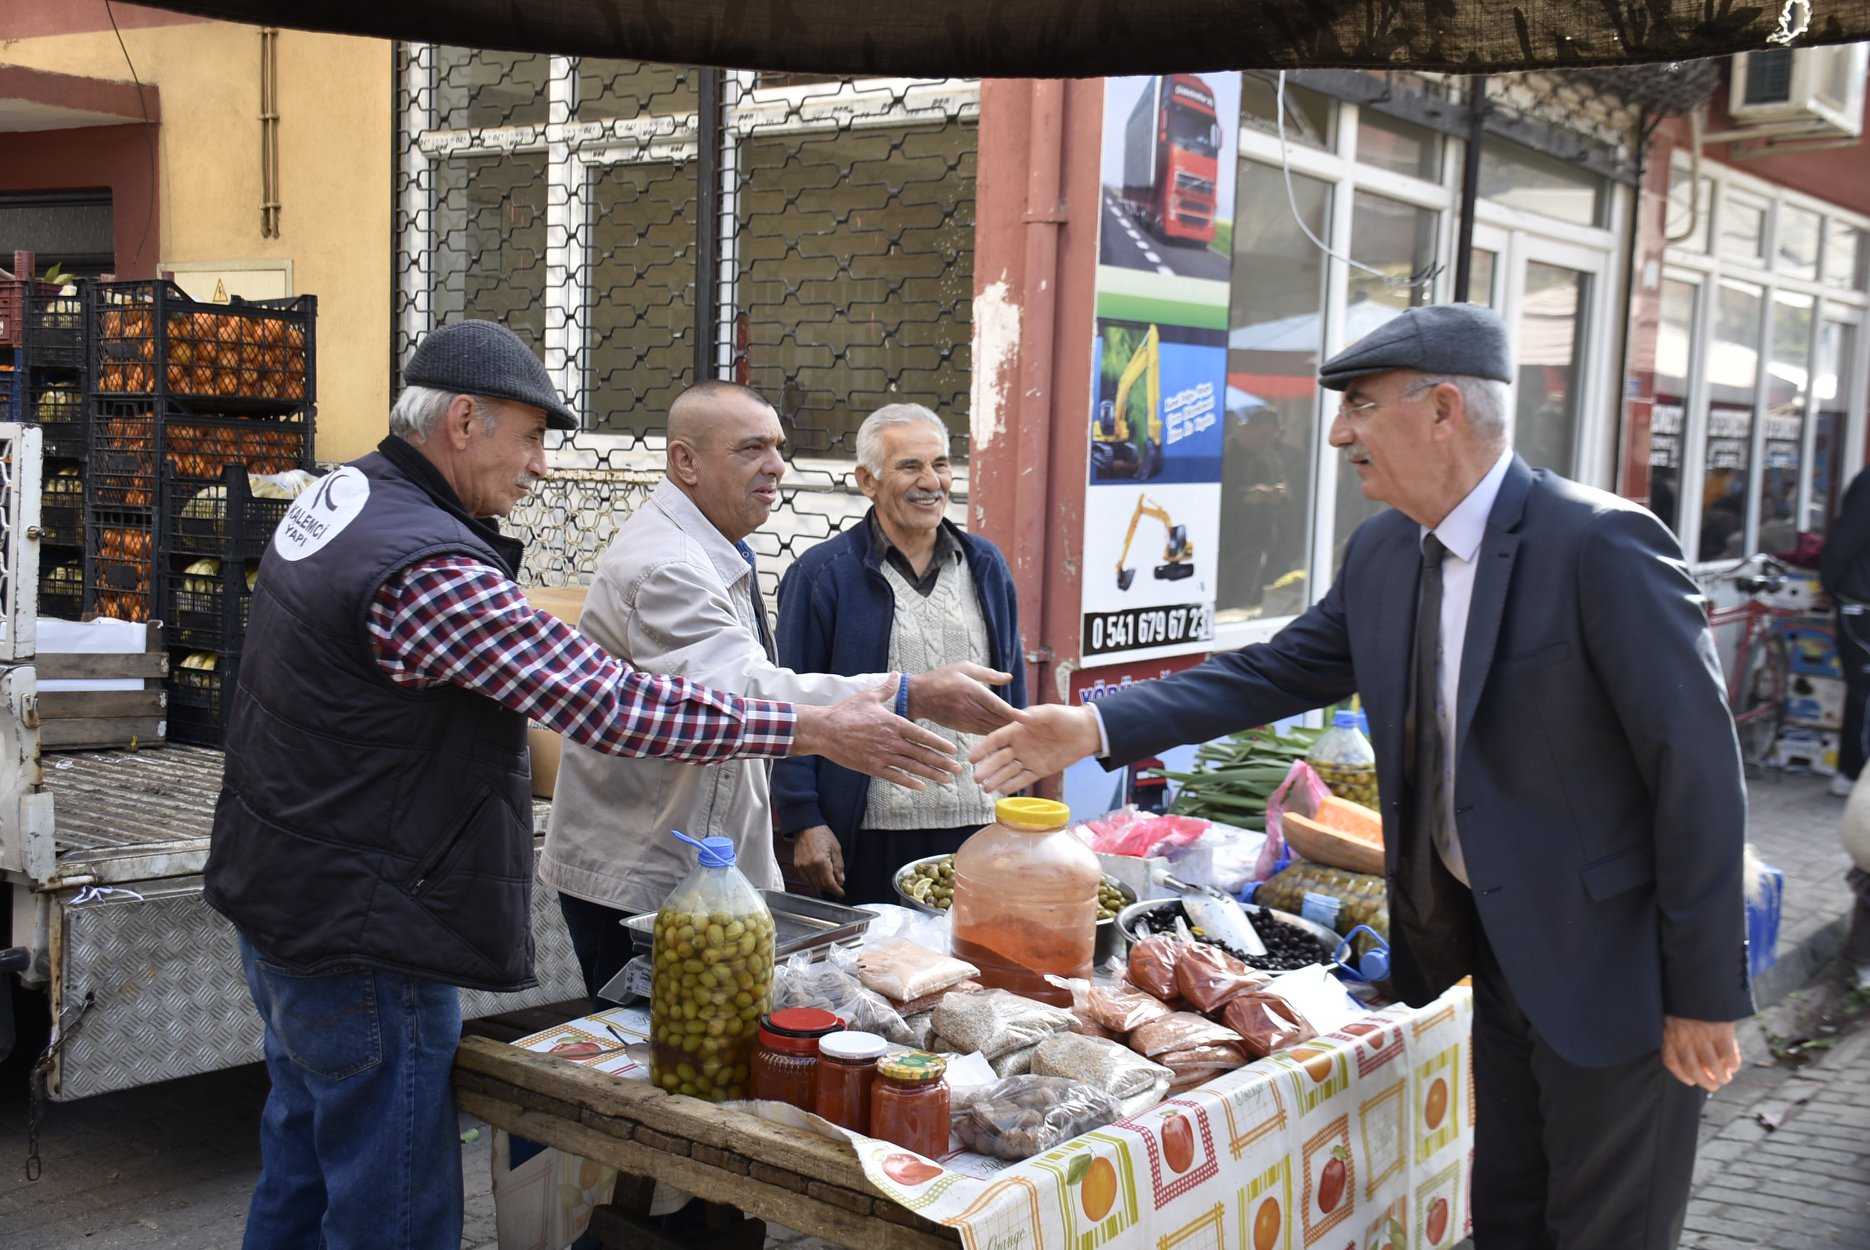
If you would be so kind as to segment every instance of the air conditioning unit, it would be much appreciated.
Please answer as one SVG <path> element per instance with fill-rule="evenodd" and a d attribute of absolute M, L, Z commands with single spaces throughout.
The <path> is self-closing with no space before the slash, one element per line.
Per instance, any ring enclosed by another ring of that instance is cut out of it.
<path fill-rule="evenodd" d="M 1858 137 L 1863 133 L 1866 75 L 1870 70 L 1870 44 L 1859 43 L 1794 49 L 1774 49 L 1735 55 L 1732 66 L 1729 111 L 1737 127 L 1757 136 Z"/>

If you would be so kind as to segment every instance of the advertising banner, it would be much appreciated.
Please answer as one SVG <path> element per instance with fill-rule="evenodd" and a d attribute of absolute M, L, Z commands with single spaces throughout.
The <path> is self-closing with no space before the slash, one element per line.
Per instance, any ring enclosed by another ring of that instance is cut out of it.
<path fill-rule="evenodd" d="M 1238 73 L 1207 73 L 1106 79 L 1105 86 L 1097 290 L 1083 568 L 1081 657 L 1086 668 L 1204 650 L 1213 637 L 1220 512 L 1228 317 L 1240 99 Z"/>

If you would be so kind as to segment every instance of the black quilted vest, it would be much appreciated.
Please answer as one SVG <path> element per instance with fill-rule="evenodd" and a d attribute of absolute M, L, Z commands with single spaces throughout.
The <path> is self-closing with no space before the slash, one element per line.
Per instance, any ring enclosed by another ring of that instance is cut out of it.
<path fill-rule="evenodd" d="M 305 974 L 365 964 L 478 989 L 512 991 L 534 985 L 530 906 L 534 867 L 526 718 L 456 686 L 413 691 L 390 683 L 377 664 L 365 625 L 370 602 L 386 579 L 419 560 L 442 553 L 463 553 L 515 575 L 523 548 L 465 512 L 439 473 L 409 445 L 393 438 L 300 497 L 266 551 L 256 587 L 226 735 L 226 766 L 205 876 L 207 901 L 236 925 L 269 961 Z"/>

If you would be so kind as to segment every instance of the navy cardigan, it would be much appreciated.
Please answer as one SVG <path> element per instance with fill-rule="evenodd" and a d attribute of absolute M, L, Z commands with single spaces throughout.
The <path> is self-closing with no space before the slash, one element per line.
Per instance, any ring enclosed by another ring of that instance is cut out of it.
<path fill-rule="evenodd" d="M 886 672 L 895 612 L 893 593 L 881 570 L 885 550 L 876 542 L 870 514 L 862 520 L 804 553 L 781 578 L 776 642 L 779 662 L 796 672 L 846 674 Z M 781 759 L 772 772 L 772 790 L 780 831 L 788 836 L 825 824 L 843 840 L 859 829 L 865 808 L 870 778 L 817 756 Z M 989 666 L 1013 674 L 1013 682 L 997 690 L 1016 707 L 1027 704 L 1025 673 L 1020 645 L 1016 596 L 1008 563 L 994 544 L 942 521 L 962 549 L 978 592 L 990 643 Z"/>

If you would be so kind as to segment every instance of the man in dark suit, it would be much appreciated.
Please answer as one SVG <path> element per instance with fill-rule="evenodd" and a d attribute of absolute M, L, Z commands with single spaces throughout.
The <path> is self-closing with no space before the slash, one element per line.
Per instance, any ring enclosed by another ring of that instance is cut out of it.
<path fill-rule="evenodd" d="M 1751 1013 L 1740 866 L 1746 806 L 1739 753 L 1699 592 L 1669 531 L 1640 506 L 1527 466 L 1507 445 L 1505 383 L 1513 376 L 1504 325 L 1487 309 L 1461 305 L 1411 309 L 1325 364 L 1321 383 L 1345 394 L 1329 434 L 1371 499 L 1392 505 L 1351 536 L 1341 574 L 1324 598 L 1274 638 L 1085 707 L 1045 706 L 993 734 L 972 755 L 988 790 L 1013 791 L 1090 754 L 1111 766 L 1363 694 L 1378 756 L 1397 991 L 1419 1006 L 1472 973 L 1477 1114 L 1473 1213 L 1478 1247 L 1673 1247 L 1684 1217 L 1703 1095 L 1728 1081 L 1740 1062 L 1732 1022 Z"/>

